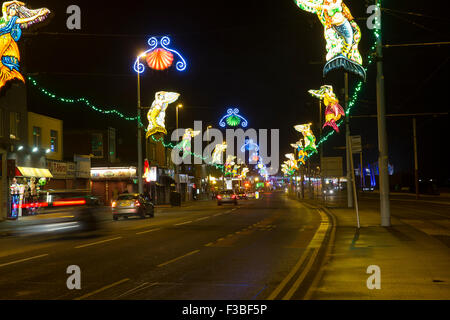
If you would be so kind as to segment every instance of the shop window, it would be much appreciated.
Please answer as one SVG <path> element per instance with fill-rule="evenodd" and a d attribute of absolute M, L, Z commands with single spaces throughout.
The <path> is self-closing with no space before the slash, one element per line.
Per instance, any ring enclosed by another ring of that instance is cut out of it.
<path fill-rule="evenodd" d="M 54 130 L 50 130 L 50 148 L 51 152 L 58 152 L 58 131 Z"/>
<path fill-rule="evenodd" d="M 103 148 L 103 134 L 101 133 L 94 133 L 93 135 L 92 133 L 91 145 L 92 149 L 92 153 L 94 156 L 94 158 L 102 158 L 104 157 Z"/>
<path fill-rule="evenodd" d="M 40 147 L 41 145 L 41 128 L 39 127 L 34 126 L 33 129 L 33 146 L 36 147 Z"/>
<path fill-rule="evenodd" d="M 19 130 L 20 126 L 20 113 L 18 112 L 10 112 L 10 118 L 9 116 L 10 124 L 10 139 L 12 139 L 19 140 L 20 138 Z"/>

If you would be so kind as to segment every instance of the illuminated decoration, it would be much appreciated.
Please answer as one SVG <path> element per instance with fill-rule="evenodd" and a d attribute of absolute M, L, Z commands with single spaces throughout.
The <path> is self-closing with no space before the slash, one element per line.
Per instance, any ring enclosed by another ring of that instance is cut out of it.
<path fill-rule="evenodd" d="M 224 165 L 225 169 L 225 175 L 232 175 L 233 173 L 233 167 L 235 164 L 234 160 L 236 159 L 236 156 L 230 155 L 228 155 Z"/>
<path fill-rule="evenodd" d="M 143 177 L 147 183 L 153 182 L 157 181 L 157 167 L 150 167 L 147 159 L 145 159 L 144 164 L 144 173 Z"/>
<path fill-rule="evenodd" d="M 44 8 L 33 10 L 26 8 L 24 3 L 17 1 L 9 1 L 2 4 L 2 11 L 3 15 L 0 19 L 0 51 L 1 55 L 0 66 L 0 90 L 9 81 L 16 79 L 20 81 L 25 82 L 24 78 L 20 72 L 20 53 L 17 43 L 20 39 L 22 35 L 22 29 L 27 28 L 36 23 L 42 22 L 51 12 L 46 8 Z"/>
<path fill-rule="evenodd" d="M 316 141 L 316 139 L 310 127 L 311 127 L 311 123 L 308 124 L 298 125 L 294 127 L 295 129 L 296 130 L 302 133 L 305 139 L 305 143 L 304 150 L 308 153 L 313 153 L 317 152 Z"/>
<path fill-rule="evenodd" d="M 222 152 L 224 152 L 226 150 L 227 146 L 226 142 L 221 143 L 223 144 L 218 144 L 216 145 L 212 154 L 212 163 L 214 164 L 218 164 L 222 163 Z"/>
<path fill-rule="evenodd" d="M 137 172 L 135 167 L 99 167 L 95 168 L 91 168 L 90 173 L 91 171 L 91 178 L 93 179 L 116 178 L 132 178 L 137 176 L 136 172 Z"/>
<path fill-rule="evenodd" d="M 287 164 L 290 171 L 294 171 L 298 170 L 297 162 L 293 153 L 290 153 L 285 155 L 288 160 L 286 163 Z"/>
<path fill-rule="evenodd" d="M 303 139 L 300 139 L 299 141 L 294 144 L 291 144 L 291 146 L 297 150 L 298 160 L 297 158 L 298 163 L 305 165 L 305 160 L 308 154 L 304 151 L 303 143 Z"/>
<path fill-rule="evenodd" d="M 201 131 L 195 131 L 191 128 L 187 128 L 189 129 L 186 129 L 181 142 L 180 143 L 180 149 L 182 149 L 184 154 L 189 153 L 191 150 L 191 139 L 199 134 L 200 134 Z"/>
<path fill-rule="evenodd" d="M 337 132 L 339 132 L 339 127 L 338 129 L 337 122 L 342 118 L 340 117 L 345 116 L 345 111 L 339 103 L 339 101 L 333 91 L 333 87 L 328 85 L 324 85 L 318 90 L 309 90 L 308 92 L 313 96 L 321 100 L 323 100 L 326 107 L 325 114 L 325 123 L 322 128 L 329 126 L 333 128 Z"/>
<path fill-rule="evenodd" d="M 158 48 L 153 51 L 147 54 L 146 60 L 149 67 L 155 70 L 163 70 L 167 69 L 172 65 L 174 58 L 173 54 L 169 51 L 168 51 L 164 49 Z"/>
<path fill-rule="evenodd" d="M 326 57 L 327 62 L 324 67 L 323 73 L 325 77 L 331 70 L 344 69 L 349 72 L 353 73 L 365 79 L 367 74 L 362 66 L 362 58 L 359 52 L 358 47 L 361 37 L 361 31 L 350 11 L 348 7 L 344 4 L 342 0 L 295 0 L 298 7 L 303 10 L 317 15 L 324 28 L 324 32 L 326 43 L 327 56 Z"/>
<path fill-rule="evenodd" d="M 155 94 L 155 99 L 147 115 L 149 123 L 147 130 L 146 137 L 147 138 L 158 132 L 165 134 L 167 134 L 165 127 L 165 118 L 166 110 L 169 104 L 174 102 L 178 99 L 180 95 L 178 93 L 161 91 Z"/>
<path fill-rule="evenodd" d="M 227 114 L 219 121 L 219 125 L 224 128 L 228 123 L 228 126 L 232 127 L 236 127 L 240 125 L 244 128 L 248 126 L 248 122 L 245 118 L 240 115 L 239 114 L 239 109 L 235 108 L 233 109 L 231 108 L 227 110 Z"/>
<path fill-rule="evenodd" d="M 150 48 L 138 57 L 137 58 L 134 65 L 134 71 L 140 74 L 144 72 L 145 67 L 140 61 L 140 59 L 145 57 L 147 61 L 149 67 L 155 70 L 164 70 L 172 66 L 174 60 L 174 56 L 177 56 L 179 60 L 176 64 L 176 69 L 179 71 L 183 71 L 186 69 L 187 65 L 185 60 L 178 51 L 168 48 L 170 44 L 170 38 L 164 35 L 159 42 L 156 37 L 152 37 L 147 41 Z"/>
<path fill-rule="evenodd" d="M 245 167 L 243 168 L 242 168 L 239 178 L 242 179 L 246 179 L 246 177 L 249 171 L 249 168 Z M 245 186 L 247 187 L 248 186 L 247 182 Z"/>

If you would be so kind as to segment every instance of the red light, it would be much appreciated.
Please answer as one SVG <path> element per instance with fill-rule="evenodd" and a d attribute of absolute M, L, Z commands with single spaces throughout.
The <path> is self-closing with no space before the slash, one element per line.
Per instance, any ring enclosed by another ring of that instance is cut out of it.
<path fill-rule="evenodd" d="M 135 201 L 135 206 L 138 207 L 140 206 L 140 204 L 138 200 Z"/>
<path fill-rule="evenodd" d="M 82 199 L 80 200 L 66 200 L 52 202 L 54 207 L 63 206 L 78 205 L 82 205 L 86 204 L 86 200 Z"/>
<path fill-rule="evenodd" d="M 234 199 L 236 198 L 236 195 L 232 195 L 231 198 Z"/>
<path fill-rule="evenodd" d="M 219 199 L 219 200 L 223 198 L 219 195 L 217 195 L 217 199 Z"/>
<path fill-rule="evenodd" d="M 111 208 L 115 208 L 117 204 L 116 201 L 113 201 L 111 206 L 113 207 Z"/>

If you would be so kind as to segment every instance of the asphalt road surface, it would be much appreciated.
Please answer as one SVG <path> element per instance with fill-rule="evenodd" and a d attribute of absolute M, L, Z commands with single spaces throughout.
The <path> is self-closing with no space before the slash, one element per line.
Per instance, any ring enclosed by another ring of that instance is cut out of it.
<path fill-rule="evenodd" d="M 137 218 L 115 221 L 108 214 L 99 231 L 87 233 L 60 235 L 17 236 L 0 238 L 0 299 L 129 299 L 194 300 L 198 299 L 219 300 L 301 299 L 306 293 L 319 264 L 321 248 L 325 246 L 329 225 L 328 217 L 321 211 L 287 198 L 282 192 L 266 193 L 261 200 L 240 200 L 238 206 L 230 205 L 217 206 L 215 201 L 198 202 L 189 207 L 157 209 L 155 218 L 141 219 Z M 81 274 L 81 289 L 69 290 L 66 284 L 69 275 L 66 271 L 70 265 L 80 266 Z"/>

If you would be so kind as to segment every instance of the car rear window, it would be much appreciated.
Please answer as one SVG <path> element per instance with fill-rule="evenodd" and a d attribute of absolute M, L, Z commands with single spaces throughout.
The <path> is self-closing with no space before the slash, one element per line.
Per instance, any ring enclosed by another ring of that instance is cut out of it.
<path fill-rule="evenodd" d="M 136 195 L 120 195 L 118 198 L 118 200 L 131 200 L 138 199 L 138 196 Z"/>
<path fill-rule="evenodd" d="M 235 193 L 231 190 L 229 190 L 221 192 L 221 194 L 233 194 Z"/>

